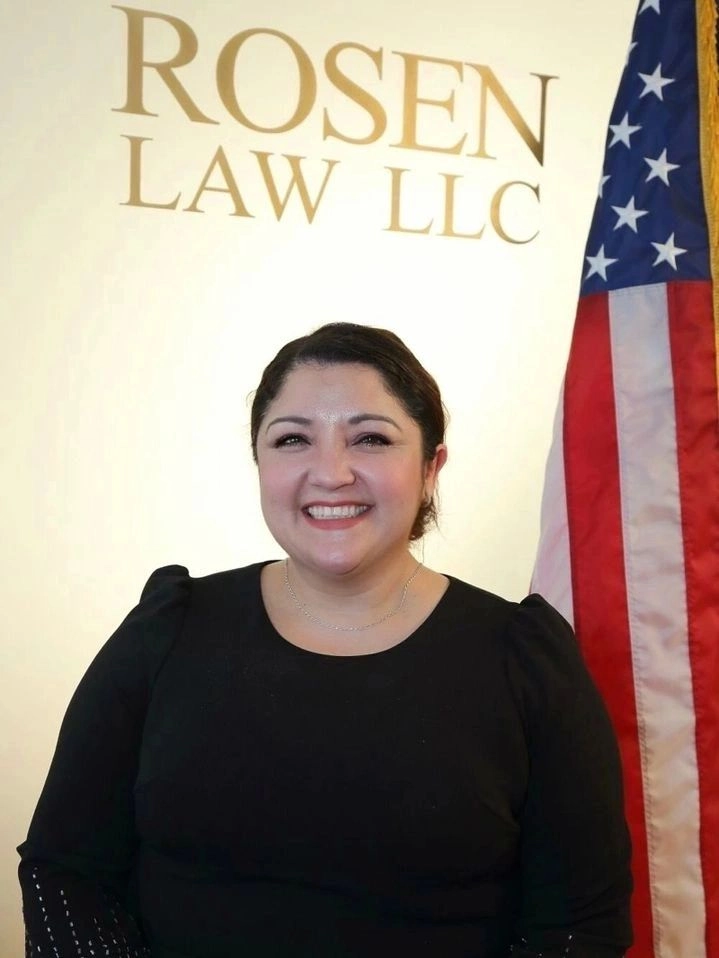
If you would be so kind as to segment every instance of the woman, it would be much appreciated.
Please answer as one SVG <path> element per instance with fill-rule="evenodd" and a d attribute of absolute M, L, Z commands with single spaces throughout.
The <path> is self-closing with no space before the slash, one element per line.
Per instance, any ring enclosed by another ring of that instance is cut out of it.
<path fill-rule="evenodd" d="M 608 720 L 565 621 L 537 595 L 514 604 L 421 565 L 408 549 L 434 518 L 437 477 L 446 460 L 444 412 L 437 384 L 398 338 L 386 331 L 339 322 L 286 345 L 264 371 L 252 408 L 251 435 L 266 523 L 288 558 L 193 580 L 177 565 L 151 575 L 140 603 L 100 652 L 73 698 L 27 842 L 20 848 L 29 956 L 150 955 L 154 958 L 398 958 L 497 958 L 512 955 L 618 958 L 629 944 L 629 855 L 616 750 Z"/>

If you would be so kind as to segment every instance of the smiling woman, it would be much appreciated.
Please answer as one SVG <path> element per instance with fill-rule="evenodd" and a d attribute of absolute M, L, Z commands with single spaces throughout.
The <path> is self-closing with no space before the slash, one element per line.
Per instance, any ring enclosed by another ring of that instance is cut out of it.
<path fill-rule="evenodd" d="M 303 410 L 310 414 L 301 427 L 296 417 L 280 416 L 262 431 L 257 453 L 263 514 L 271 532 L 291 558 L 293 576 L 313 576 L 319 583 L 329 574 L 357 581 L 360 577 L 381 583 L 395 566 L 403 573 L 408 561 L 407 545 L 424 497 L 430 497 L 442 446 L 429 463 L 423 463 L 420 429 L 384 387 L 380 378 L 371 368 L 356 366 L 304 366 L 291 373 L 270 411 Z M 296 432 L 287 434 L 288 419 Z M 356 413 L 357 408 L 373 412 Z"/>
<path fill-rule="evenodd" d="M 20 849 L 29 956 L 140 955 L 161 958 L 470 958 L 542 955 L 546 958 L 619 958 L 631 942 L 629 854 L 618 761 L 610 724 L 566 622 L 537 595 L 516 604 L 422 566 L 409 549 L 435 517 L 436 479 L 446 460 L 444 409 L 436 383 L 397 336 L 384 330 L 338 322 L 286 345 L 265 370 L 253 402 L 251 432 L 264 517 L 286 558 L 195 579 L 179 565 L 155 571 L 139 603 L 98 655 L 73 698 L 28 839 Z"/>
<path fill-rule="evenodd" d="M 252 405 L 252 443 L 259 471 L 262 508 L 268 528 L 289 557 L 283 571 L 286 588 L 281 588 L 279 567 L 268 566 L 263 573 L 264 601 L 275 624 L 302 647 L 338 655 L 377 651 L 399 642 L 421 622 L 446 589 L 447 579 L 429 570 L 420 570 L 408 551 L 409 540 L 419 537 L 433 516 L 436 478 L 446 459 L 444 410 L 436 383 L 391 332 L 346 324 L 333 324 L 288 345 L 266 369 Z M 411 574 L 414 583 L 412 601 L 406 609 L 404 584 Z M 402 608 L 386 614 L 395 596 L 402 594 Z M 402 611 L 404 632 L 389 620 Z M 306 622 L 295 623 L 298 602 L 305 612 Z M 315 626 L 332 620 L 334 636 Z M 364 633 L 340 641 L 336 632 Z"/>

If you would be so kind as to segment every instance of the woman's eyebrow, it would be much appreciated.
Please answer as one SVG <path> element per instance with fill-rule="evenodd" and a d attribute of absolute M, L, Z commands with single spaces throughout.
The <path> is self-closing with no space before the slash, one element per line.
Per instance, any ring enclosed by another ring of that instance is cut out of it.
<path fill-rule="evenodd" d="M 361 413 L 351 417 L 348 421 L 350 425 L 357 425 L 367 421 L 379 421 L 389 423 L 399 430 L 401 428 L 397 422 L 390 417 L 376 413 Z"/>
<path fill-rule="evenodd" d="M 276 418 L 269 422 L 265 428 L 265 431 L 269 431 L 270 427 L 276 424 L 285 422 L 297 425 L 307 426 L 311 426 L 311 420 L 305 417 L 295 416 L 285 416 Z"/>

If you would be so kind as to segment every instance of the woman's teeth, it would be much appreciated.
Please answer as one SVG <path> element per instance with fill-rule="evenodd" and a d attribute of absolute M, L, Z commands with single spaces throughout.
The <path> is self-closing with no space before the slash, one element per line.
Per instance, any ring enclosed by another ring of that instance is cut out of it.
<path fill-rule="evenodd" d="M 363 505 L 340 505 L 336 506 L 320 505 L 307 506 L 307 511 L 310 516 L 315 519 L 341 519 L 357 517 L 368 510 L 369 506 Z"/>

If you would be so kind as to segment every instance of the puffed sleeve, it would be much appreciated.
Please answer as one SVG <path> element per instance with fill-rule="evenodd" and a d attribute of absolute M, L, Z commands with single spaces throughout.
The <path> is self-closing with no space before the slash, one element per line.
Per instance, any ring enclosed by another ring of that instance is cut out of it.
<path fill-rule="evenodd" d="M 537 594 L 525 599 L 517 608 L 508 632 L 508 673 L 525 728 L 529 757 L 529 781 L 520 823 L 522 901 L 519 937 L 513 954 L 517 956 L 542 954 L 546 958 L 621 958 L 632 941 L 629 907 L 631 894 L 630 845 L 624 816 L 620 760 L 612 726 L 599 694 L 588 673 L 570 625 Z"/>
<path fill-rule="evenodd" d="M 189 599 L 190 579 L 184 566 L 169 566 L 156 570 L 147 582 L 140 601 L 99 652 L 76 689 L 63 721 L 53 760 L 25 842 L 19 847 L 26 936 L 26 958 L 67 958 L 95 954 L 108 958 L 148 956 L 133 903 L 131 871 L 136 844 L 132 796 L 144 720 L 155 677 L 180 631 Z"/>

